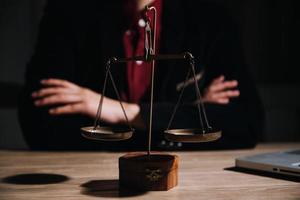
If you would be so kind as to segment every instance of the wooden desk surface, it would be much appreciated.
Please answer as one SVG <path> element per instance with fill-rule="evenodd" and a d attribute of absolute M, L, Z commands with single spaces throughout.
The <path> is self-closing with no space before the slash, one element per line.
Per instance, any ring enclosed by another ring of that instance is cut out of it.
<path fill-rule="evenodd" d="M 103 198 L 116 199 L 120 198 L 118 188 L 118 157 L 125 153 L 87 152 L 41 152 L 19 151 L 0 151 L 0 200 L 12 199 L 16 200 L 21 199 L 55 199 L 59 200 L 64 199 L 99 199 Z M 296 181 L 286 180 L 270 177 L 232 171 L 223 169 L 229 168 L 234 166 L 234 160 L 236 157 L 266 152 L 291 149 L 300 147 L 300 143 L 294 143 L 290 144 L 266 144 L 258 145 L 255 149 L 247 150 L 213 151 L 183 152 L 176 153 L 180 158 L 179 181 L 179 186 L 167 192 L 149 192 L 142 194 L 125 194 L 121 199 L 154 199 L 158 200 L 171 199 L 187 199 L 191 200 L 196 199 L 266 199 L 300 199 L 300 183 Z"/>

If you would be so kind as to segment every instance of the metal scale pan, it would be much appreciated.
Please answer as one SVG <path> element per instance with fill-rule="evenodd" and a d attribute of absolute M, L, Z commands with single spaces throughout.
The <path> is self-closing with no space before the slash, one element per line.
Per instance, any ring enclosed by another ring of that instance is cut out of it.
<path fill-rule="evenodd" d="M 180 142 L 195 143 L 209 142 L 217 140 L 221 137 L 222 133 L 222 131 L 218 130 L 210 130 L 209 132 L 205 133 L 203 133 L 202 129 L 172 129 L 164 131 L 165 135 L 165 138 L 170 141 L 176 142 Z"/>
<path fill-rule="evenodd" d="M 104 141 L 117 141 L 126 140 L 132 137 L 134 130 L 130 128 L 126 128 L 110 127 L 103 127 L 97 126 L 95 129 L 94 126 L 89 126 L 91 127 L 85 127 L 81 128 L 81 132 L 82 136 L 88 139 Z"/>

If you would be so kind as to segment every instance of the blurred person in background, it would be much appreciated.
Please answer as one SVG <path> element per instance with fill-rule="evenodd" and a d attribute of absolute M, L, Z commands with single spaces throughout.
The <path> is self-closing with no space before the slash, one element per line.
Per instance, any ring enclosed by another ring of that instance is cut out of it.
<path fill-rule="evenodd" d="M 260 101 L 255 87 L 243 61 L 243 54 L 238 29 L 224 9 L 211 3 L 177 0 L 126 0 L 104 1 L 89 0 L 83 1 L 61 1 L 53 0 L 48 2 L 40 26 L 35 52 L 27 66 L 25 87 L 20 98 L 19 117 L 24 136 L 31 149 L 46 150 L 141 150 L 146 148 L 149 113 L 151 67 L 149 63 L 136 61 L 121 65 L 114 65 L 111 69 L 121 95 L 122 101 L 129 119 L 136 131 L 130 140 L 110 143 L 90 141 L 83 138 L 79 128 L 92 125 L 95 119 L 105 73 L 105 63 L 111 57 L 130 57 L 144 54 L 144 7 L 148 4 L 155 6 L 158 12 L 157 27 L 157 54 L 174 54 L 189 51 L 195 56 L 197 80 L 202 92 L 208 118 L 212 126 L 220 128 L 223 132 L 222 138 L 215 142 L 202 144 L 171 143 L 164 140 L 163 132 L 167 126 L 189 66 L 183 62 L 164 61 L 156 63 L 153 117 L 153 148 L 160 150 L 236 148 L 254 147 L 262 128 L 263 116 Z M 195 103 L 196 98 L 194 84 L 188 84 L 184 96 L 184 104 L 179 108 L 172 126 L 179 128 L 200 127 Z M 102 117 L 103 123 L 112 126 L 126 125 L 126 121 L 112 87 L 108 86 L 104 99 Z"/>

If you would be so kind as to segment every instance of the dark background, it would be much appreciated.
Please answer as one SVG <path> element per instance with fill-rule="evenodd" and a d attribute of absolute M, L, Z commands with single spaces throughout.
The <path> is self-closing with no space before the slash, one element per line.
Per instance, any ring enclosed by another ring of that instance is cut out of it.
<path fill-rule="evenodd" d="M 300 141 L 300 81 L 297 68 L 300 67 L 300 62 L 298 58 L 299 36 L 299 8 L 296 4 L 297 0 L 210 0 L 218 4 L 223 5 L 228 11 L 239 26 L 241 30 L 246 61 L 253 76 L 265 108 L 266 114 L 266 123 L 264 133 L 261 137 L 261 141 Z M 24 80 L 24 73 L 26 64 L 32 55 L 36 37 L 38 24 L 43 12 L 45 0 L 0 0 L 0 89 L 1 93 L 0 97 L 0 148 L 21 149 L 26 148 L 26 144 L 24 143 L 17 119 L 17 97 Z"/>

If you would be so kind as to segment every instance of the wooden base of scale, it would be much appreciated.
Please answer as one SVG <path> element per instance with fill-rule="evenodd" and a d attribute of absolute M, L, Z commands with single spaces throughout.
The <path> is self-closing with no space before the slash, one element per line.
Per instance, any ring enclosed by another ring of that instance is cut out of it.
<path fill-rule="evenodd" d="M 119 158 L 119 178 L 120 188 L 126 188 L 135 190 L 152 191 L 166 191 L 174 187 L 178 184 L 178 156 L 158 153 L 154 153 L 149 156 L 144 152 L 136 152 L 127 154 Z"/>

